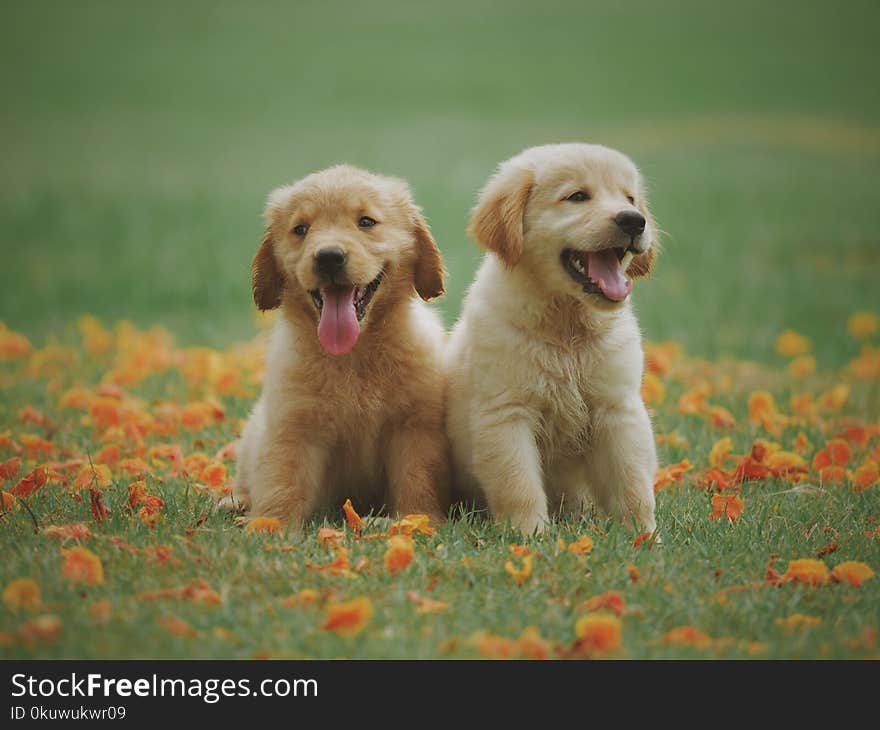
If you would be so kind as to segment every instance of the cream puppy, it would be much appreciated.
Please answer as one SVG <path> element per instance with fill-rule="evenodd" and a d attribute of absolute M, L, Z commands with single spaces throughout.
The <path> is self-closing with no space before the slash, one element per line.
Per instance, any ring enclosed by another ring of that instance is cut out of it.
<path fill-rule="evenodd" d="M 653 483 L 657 462 L 651 423 L 640 394 L 644 358 L 638 325 L 629 301 L 633 278 L 649 274 L 656 253 L 656 230 L 647 207 L 643 182 L 635 165 L 622 153 L 595 144 L 560 144 L 531 148 L 502 164 L 481 193 L 469 230 L 488 251 L 464 302 L 462 314 L 446 349 L 448 432 L 452 444 L 454 484 L 464 498 L 484 496 L 492 515 L 528 533 L 541 531 L 554 511 L 577 512 L 586 498 L 646 530 L 655 530 Z"/>

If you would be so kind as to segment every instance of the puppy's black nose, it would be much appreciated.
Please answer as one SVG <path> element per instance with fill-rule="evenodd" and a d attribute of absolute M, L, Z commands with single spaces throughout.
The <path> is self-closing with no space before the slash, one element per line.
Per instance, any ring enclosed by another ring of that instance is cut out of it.
<path fill-rule="evenodd" d="M 614 221 L 623 232 L 632 237 L 638 236 L 644 232 L 646 224 L 646 218 L 638 212 L 633 210 L 625 210 L 620 212 L 615 216 Z"/>
<path fill-rule="evenodd" d="M 345 253 L 342 249 L 335 247 L 320 249 L 315 256 L 315 272 L 331 278 L 342 271 L 346 265 L 347 257 Z"/>

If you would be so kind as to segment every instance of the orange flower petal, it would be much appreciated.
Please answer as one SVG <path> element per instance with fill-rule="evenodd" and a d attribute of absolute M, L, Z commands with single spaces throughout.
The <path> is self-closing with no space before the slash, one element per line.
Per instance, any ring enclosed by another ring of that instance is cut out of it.
<path fill-rule="evenodd" d="M 328 605 L 325 615 L 325 619 L 321 626 L 322 630 L 331 631 L 342 636 L 348 637 L 355 636 L 363 630 L 373 614 L 372 602 L 366 597 L 359 597 L 345 602 L 332 602 Z"/>
<path fill-rule="evenodd" d="M 826 584 L 829 579 L 829 572 L 824 562 L 820 560 L 805 558 L 790 561 L 786 570 L 779 580 L 783 583 L 792 582 L 798 582 L 813 586 L 820 586 Z"/>
<path fill-rule="evenodd" d="M 715 442 L 709 453 L 709 462 L 712 467 L 723 467 L 732 449 L 732 441 L 730 437 L 725 437 Z"/>
<path fill-rule="evenodd" d="M 28 611 L 38 611 L 41 605 L 41 596 L 38 584 L 32 578 L 26 577 L 13 580 L 9 583 L 3 591 L 2 598 L 4 605 L 10 610 L 24 609 Z"/>
<path fill-rule="evenodd" d="M 654 490 L 655 492 L 679 481 L 685 473 L 693 468 L 693 464 L 687 459 L 685 459 L 680 462 L 663 467 L 659 467 L 655 475 Z"/>
<path fill-rule="evenodd" d="M 436 534 L 436 530 L 430 526 L 430 517 L 426 514 L 410 514 L 405 516 L 390 526 L 388 530 L 388 535 L 394 535 L 398 534 L 411 535 L 417 533 L 427 535 L 432 535 Z"/>
<path fill-rule="evenodd" d="M 338 575 L 350 578 L 354 578 L 357 574 L 352 571 L 349 560 L 349 550 L 343 547 L 335 543 L 329 543 L 336 553 L 335 559 L 327 564 L 322 564 L 306 563 L 306 567 L 310 569 L 325 572 L 334 575 Z"/>
<path fill-rule="evenodd" d="M 521 558 L 522 564 L 521 568 L 517 567 L 514 562 L 509 560 L 504 563 L 504 568 L 506 572 L 512 576 L 518 585 L 522 585 L 531 575 L 533 559 L 533 555 L 529 554 Z"/>
<path fill-rule="evenodd" d="M 362 519 L 354 509 L 350 499 L 347 499 L 343 505 L 343 509 L 348 526 L 355 532 L 358 533 L 362 530 L 365 525 L 364 521 Z"/>
<path fill-rule="evenodd" d="M 775 623 L 787 632 L 802 631 L 807 628 L 819 625 L 822 622 L 820 617 L 805 615 L 798 613 L 794 613 L 783 619 L 776 619 Z"/>
<path fill-rule="evenodd" d="M 874 573 L 872 569 L 864 562 L 856 561 L 847 561 L 840 564 L 833 569 L 831 575 L 836 582 L 846 582 L 855 587 L 860 587 L 867 580 L 873 577 Z"/>
<path fill-rule="evenodd" d="M 816 361 L 814 357 L 810 355 L 805 355 L 796 358 L 789 363 L 788 370 L 789 374 L 795 378 L 802 378 L 812 374 L 816 371 Z"/>
<path fill-rule="evenodd" d="M 102 562 L 96 554 L 84 547 L 78 546 L 68 549 L 60 549 L 65 561 L 61 569 L 61 574 L 72 583 L 84 583 L 94 585 L 104 584 L 104 572 Z"/>
<path fill-rule="evenodd" d="M 296 594 L 290 596 L 282 600 L 281 604 L 285 607 L 290 607 L 316 604 L 320 597 L 320 594 L 315 590 L 306 588 L 301 590 Z"/>
<path fill-rule="evenodd" d="M 775 344 L 775 348 L 778 353 L 787 357 L 792 357 L 808 353 L 813 348 L 810 339 L 790 329 L 784 331 L 778 336 Z"/>
<path fill-rule="evenodd" d="M 700 414 L 705 412 L 707 408 L 706 399 L 710 393 L 710 389 L 708 385 L 700 385 L 686 392 L 679 398 L 678 405 L 678 410 L 680 414 L 687 415 Z"/>
<path fill-rule="evenodd" d="M 661 637 L 660 643 L 668 646 L 693 647 L 703 649 L 712 645 L 712 639 L 704 632 L 691 626 L 682 626 L 671 630 Z"/>
<path fill-rule="evenodd" d="M 426 597 L 421 596 L 417 593 L 411 591 L 406 594 L 408 599 L 417 605 L 416 614 L 426 614 L 443 612 L 450 608 L 450 604 L 446 602 L 436 600 Z"/>
<path fill-rule="evenodd" d="M 56 641 L 62 629 L 62 624 L 61 620 L 58 616 L 49 614 L 36 617 L 27 621 L 23 622 L 20 628 L 20 633 L 24 641 L 28 643 L 33 643 L 37 642 L 50 644 Z"/>
<path fill-rule="evenodd" d="M 80 542 L 90 539 L 92 535 L 90 528 L 83 522 L 58 526 L 54 525 L 50 525 L 42 529 L 42 533 L 47 536 L 57 539 L 63 542 L 69 540 Z"/>
<path fill-rule="evenodd" d="M 819 404 L 823 409 L 831 411 L 838 411 L 844 406 L 849 398 L 851 389 L 849 385 L 845 383 L 841 383 L 834 386 L 819 397 Z"/>
<path fill-rule="evenodd" d="M 395 535 L 388 539 L 388 547 L 384 555 L 384 563 L 387 569 L 392 575 L 402 571 L 410 564 L 414 556 L 414 542 L 411 536 L 405 535 Z"/>
<path fill-rule="evenodd" d="M 589 613 L 576 620 L 575 627 L 576 643 L 578 649 L 587 653 L 603 654 L 616 652 L 620 649 L 622 638 L 622 621 L 611 613 Z"/>
<path fill-rule="evenodd" d="M 345 532 L 333 528 L 323 527 L 318 529 L 317 535 L 318 541 L 325 545 L 345 539 Z"/>
<path fill-rule="evenodd" d="M 744 500 L 737 495 L 730 495 L 714 494 L 711 499 L 712 507 L 712 511 L 709 516 L 714 521 L 725 517 L 731 523 L 736 521 L 741 515 L 744 505 Z"/>
<path fill-rule="evenodd" d="M 729 410 L 720 406 L 711 406 L 708 413 L 710 424 L 713 428 L 721 430 L 731 429 L 736 427 L 736 420 Z"/>
<path fill-rule="evenodd" d="M 246 526 L 246 531 L 253 533 L 273 533 L 280 529 L 281 525 L 280 519 L 275 517 L 255 517 L 248 522 Z"/>
<path fill-rule="evenodd" d="M 880 328 L 880 322 L 877 315 L 872 312 L 864 311 L 859 311 L 850 316 L 847 323 L 848 332 L 855 338 L 860 339 L 866 339 L 871 337 L 877 333 Z"/>
<path fill-rule="evenodd" d="M 74 486 L 78 489 L 86 489 L 93 488 L 100 489 L 109 486 L 113 481 L 113 475 L 109 467 L 105 464 L 91 464 L 88 466 L 84 466 L 76 476 Z"/>
<path fill-rule="evenodd" d="M 869 460 L 857 468 L 853 476 L 853 486 L 859 491 L 866 489 L 879 483 L 880 481 L 880 468 L 875 461 Z"/>
<path fill-rule="evenodd" d="M 748 402 L 749 419 L 759 424 L 764 416 L 776 416 L 778 412 L 773 396 L 768 391 L 755 391 L 750 396 Z"/>
<path fill-rule="evenodd" d="M 552 652 L 552 645 L 547 641 L 541 637 L 540 630 L 534 626 L 528 626 L 522 632 L 516 642 L 519 655 L 525 659 L 538 660 L 546 660 L 551 658 Z"/>
<path fill-rule="evenodd" d="M 641 394 L 644 403 L 648 405 L 658 405 L 662 404 L 665 398 L 665 388 L 661 380 L 652 372 L 649 370 L 644 373 Z"/>
<path fill-rule="evenodd" d="M 585 535 L 581 536 L 575 541 L 568 545 L 567 549 L 569 553 L 577 555 L 584 555 L 590 553 L 593 547 L 593 542 L 591 538 Z"/>
<path fill-rule="evenodd" d="M 0 464 L 0 481 L 11 479 L 17 476 L 20 470 L 21 462 L 21 458 L 18 456 L 14 456 Z"/>
<path fill-rule="evenodd" d="M 198 631 L 185 621 L 172 615 L 158 617 L 155 622 L 163 627 L 169 633 L 175 636 L 190 638 L 195 638 L 199 635 Z"/>
<path fill-rule="evenodd" d="M 625 608 L 625 601 L 622 595 L 614 590 L 591 597 L 583 604 L 583 608 L 590 612 L 603 611 L 609 611 L 616 616 L 620 616 L 623 612 Z"/>
<path fill-rule="evenodd" d="M 774 475 L 782 477 L 789 477 L 793 475 L 801 475 L 806 474 L 809 470 L 809 466 L 807 462 L 803 457 L 796 453 L 787 451 L 776 451 L 768 457 L 766 462 L 767 466 Z"/>

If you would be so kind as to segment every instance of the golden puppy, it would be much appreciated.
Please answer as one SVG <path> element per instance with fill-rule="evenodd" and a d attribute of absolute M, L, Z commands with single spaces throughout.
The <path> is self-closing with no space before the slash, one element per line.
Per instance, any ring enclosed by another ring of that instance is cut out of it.
<path fill-rule="evenodd" d="M 260 310 L 282 308 L 268 350 L 264 389 L 242 434 L 232 502 L 250 506 L 251 516 L 275 516 L 299 527 L 318 509 L 330 507 L 349 496 L 364 505 L 385 505 L 400 513 L 426 513 L 439 520 L 446 516 L 448 481 L 448 443 L 444 428 L 442 356 L 444 332 L 440 318 L 422 302 L 443 294 L 445 277 L 441 256 L 424 219 L 404 182 L 347 166 L 335 166 L 273 191 L 266 206 L 267 229 L 252 266 L 253 299 Z"/>
<path fill-rule="evenodd" d="M 629 301 L 633 277 L 647 275 L 654 261 L 656 232 L 646 204 L 644 186 L 635 165 L 619 152 L 593 144 L 564 144 L 535 147 L 502 164 L 482 192 L 472 216 L 470 231 L 488 251 L 469 291 L 446 352 L 449 378 L 447 428 L 453 448 L 454 482 L 465 498 L 484 494 L 492 515 L 528 533 L 541 530 L 554 510 L 576 511 L 589 496 L 604 510 L 620 513 L 646 530 L 655 530 L 653 483 L 657 460 L 651 424 L 640 394 L 643 360 L 639 329 Z"/>

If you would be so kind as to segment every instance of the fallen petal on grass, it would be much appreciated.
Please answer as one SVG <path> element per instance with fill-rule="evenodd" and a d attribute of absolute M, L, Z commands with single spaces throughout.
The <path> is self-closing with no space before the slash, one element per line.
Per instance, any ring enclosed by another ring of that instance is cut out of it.
<path fill-rule="evenodd" d="M 814 559 L 805 558 L 790 561 L 785 572 L 781 577 L 780 582 L 785 583 L 795 582 L 796 583 L 803 583 L 812 586 L 821 586 L 827 583 L 829 579 L 829 572 L 827 567 L 823 561 Z"/>
<path fill-rule="evenodd" d="M 610 613 L 597 612 L 588 614 L 577 619 L 575 623 L 576 649 L 581 652 L 588 654 L 604 655 L 616 652 L 620 650 L 622 639 L 622 622 L 618 617 Z"/>
<path fill-rule="evenodd" d="M 93 585 L 100 585 L 104 583 L 104 574 L 103 565 L 100 559 L 96 554 L 84 547 L 78 546 L 68 549 L 61 548 L 61 553 L 64 558 L 64 562 L 61 568 L 61 573 L 70 583 L 83 583 Z"/>
<path fill-rule="evenodd" d="M 321 626 L 322 630 L 331 631 L 341 636 L 348 637 L 356 636 L 364 629 L 374 613 L 372 602 L 368 597 L 362 596 L 351 600 L 342 602 L 330 602 L 325 612 L 325 619 Z"/>
<path fill-rule="evenodd" d="M 11 581 L 5 588 L 2 594 L 2 599 L 4 604 L 8 610 L 13 611 L 20 609 L 32 612 L 38 611 L 42 605 L 40 589 L 37 583 L 32 578 L 24 577 Z"/>
<path fill-rule="evenodd" d="M 859 561 L 845 561 L 834 568 L 831 573 L 831 577 L 837 582 L 845 582 L 854 587 L 861 587 L 865 581 L 871 579 L 874 575 L 873 571 L 866 563 Z"/>

